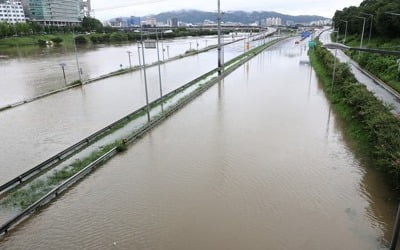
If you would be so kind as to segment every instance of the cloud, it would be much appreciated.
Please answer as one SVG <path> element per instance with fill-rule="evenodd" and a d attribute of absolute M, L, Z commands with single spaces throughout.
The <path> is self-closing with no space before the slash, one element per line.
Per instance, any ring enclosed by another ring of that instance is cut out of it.
<path fill-rule="evenodd" d="M 353 5 L 358 6 L 363 0 L 337 0 L 333 1 L 319 0 L 250 0 L 221 0 L 222 9 L 226 11 L 230 10 L 261 11 L 274 11 L 294 15 L 319 15 L 331 18 L 336 10 Z M 104 20 L 112 17 L 138 15 L 142 15 L 155 14 L 166 11 L 186 9 L 195 9 L 207 11 L 216 11 L 217 7 L 217 0 L 203 0 L 199 1 L 177 0 L 119 0 L 117 4 L 107 0 L 92 0 L 92 5 L 95 10 L 95 16 L 100 19 Z"/>

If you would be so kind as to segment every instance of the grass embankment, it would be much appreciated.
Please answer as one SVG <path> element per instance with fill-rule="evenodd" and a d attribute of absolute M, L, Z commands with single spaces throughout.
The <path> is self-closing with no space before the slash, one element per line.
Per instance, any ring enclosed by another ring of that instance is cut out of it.
<path fill-rule="evenodd" d="M 58 38 L 62 39 L 61 40 L 60 46 L 73 46 L 73 33 L 54 33 L 56 34 L 37 35 L 14 37 L 9 37 L 0 39 L 0 48 L 14 47 L 19 46 L 19 47 L 36 45 L 40 45 L 40 41 L 50 41 L 53 39 Z M 78 44 L 98 44 L 119 43 L 134 42 L 139 41 L 141 37 L 140 33 L 132 32 L 126 32 L 118 31 L 120 32 L 106 33 L 76 34 L 75 38 Z M 204 30 L 195 31 L 183 30 L 177 29 L 170 33 L 164 33 L 163 36 L 164 39 L 169 39 L 181 37 L 196 36 L 217 35 L 216 31 L 212 31 Z M 153 35 L 145 35 L 145 38 L 156 39 L 156 35 L 152 34 Z"/>
<path fill-rule="evenodd" d="M 346 53 L 362 67 L 370 72 L 386 83 L 398 92 L 400 93 L 400 73 L 398 69 L 397 61 L 399 57 L 389 55 L 385 55 L 372 53 L 360 53 L 356 51 L 347 51 Z M 388 50 L 395 50 L 400 51 L 400 39 L 378 38 L 371 39 L 369 43 L 367 37 L 364 37 L 364 44 L 369 48 L 378 48 Z M 360 47 L 360 37 L 358 36 L 352 35 L 347 37 L 346 45 L 353 47 Z M 344 37 L 340 37 L 341 41 Z"/>
<path fill-rule="evenodd" d="M 343 118 L 347 125 L 347 130 L 363 153 L 369 158 L 371 165 L 384 172 L 387 173 L 388 179 L 396 190 L 400 190 L 400 121 L 390 112 L 390 108 L 386 106 L 367 90 L 365 86 L 357 82 L 357 81 L 347 65 L 343 63 L 338 63 L 333 90 L 332 92 L 331 87 L 334 57 L 330 52 L 320 46 L 319 41 L 316 50 L 310 50 L 309 54 L 312 65 L 323 84 L 326 94 L 333 104 L 338 114 Z"/>
<path fill-rule="evenodd" d="M 15 37 L 11 37 L 0 39 L 0 48 L 5 47 L 27 46 L 38 45 L 38 41 L 40 40 L 49 41 L 52 39 L 59 37 L 63 40 L 62 44 L 67 45 L 71 45 L 72 47 L 72 40 L 73 42 L 72 34 L 55 34 L 53 35 L 35 35 L 31 36 Z"/>

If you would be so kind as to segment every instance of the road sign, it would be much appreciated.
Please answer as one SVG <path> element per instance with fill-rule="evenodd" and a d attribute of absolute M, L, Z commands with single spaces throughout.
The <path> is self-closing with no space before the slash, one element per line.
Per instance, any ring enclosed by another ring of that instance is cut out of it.
<path fill-rule="evenodd" d="M 144 43 L 144 47 L 147 49 L 156 49 L 156 41 L 154 40 L 145 40 Z"/>

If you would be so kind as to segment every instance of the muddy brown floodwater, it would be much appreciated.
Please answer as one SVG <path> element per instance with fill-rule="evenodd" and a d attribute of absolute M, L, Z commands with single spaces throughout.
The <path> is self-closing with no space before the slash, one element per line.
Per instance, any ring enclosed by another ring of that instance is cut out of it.
<path fill-rule="evenodd" d="M 305 44 L 295 45 L 293 39 L 259 55 L 145 136 L 125 153 L 116 157 L 49 206 L 14 230 L 0 242 L 0 249 L 234 249 L 304 249 L 310 250 L 331 249 L 381 249 L 390 237 L 397 204 L 389 201 L 395 197 L 380 174 L 365 165 L 363 159 L 354 152 L 351 142 L 344 136 L 343 125 L 332 110 L 311 68 L 299 62 L 307 59 Z"/>

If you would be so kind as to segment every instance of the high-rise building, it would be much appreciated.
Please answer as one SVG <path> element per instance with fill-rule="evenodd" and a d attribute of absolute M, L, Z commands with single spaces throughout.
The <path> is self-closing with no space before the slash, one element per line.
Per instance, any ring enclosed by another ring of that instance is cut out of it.
<path fill-rule="evenodd" d="M 81 22 L 81 0 L 22 0 L 24 4 L 26 10 L 26 14 L 30 21 L 36 22 L 44 25 L 67 26 L 75 25 Z"/>
<path fill-rule="evenodd" d="M 0 0 L 0 22 L 4 22 L 13 24 L 23 22 L 25 22 L 25 16 L 22 4 L 20 0 Z"/>
<path fill-rule="evenodd" d="M 91 0 L 80 0 L 80 4 L 81 16 L 84 17 L 90 17 L 91 15 Z"/>
<path fill-rule="evenodd" d="M 178 27 L 178 19 L 175 17 L 172 18 L 167 21 L 168 26 L 173 27 Z"/>
<path fill-rule="evenodd" d="M 271 18 L 267 18 L 266 21 L 266 25 L 269 26 L 278 26 L 282 25 L 282 19 L 278 17 L 273 17 Z"/>
<path fill-rule="evenodd" d="M 144 22 L 144 24 L 149 26 L 152 27 L 156 27 L 157 23 L 157 22 L 156 18 L 152 17 L 147 17 Z"/>

